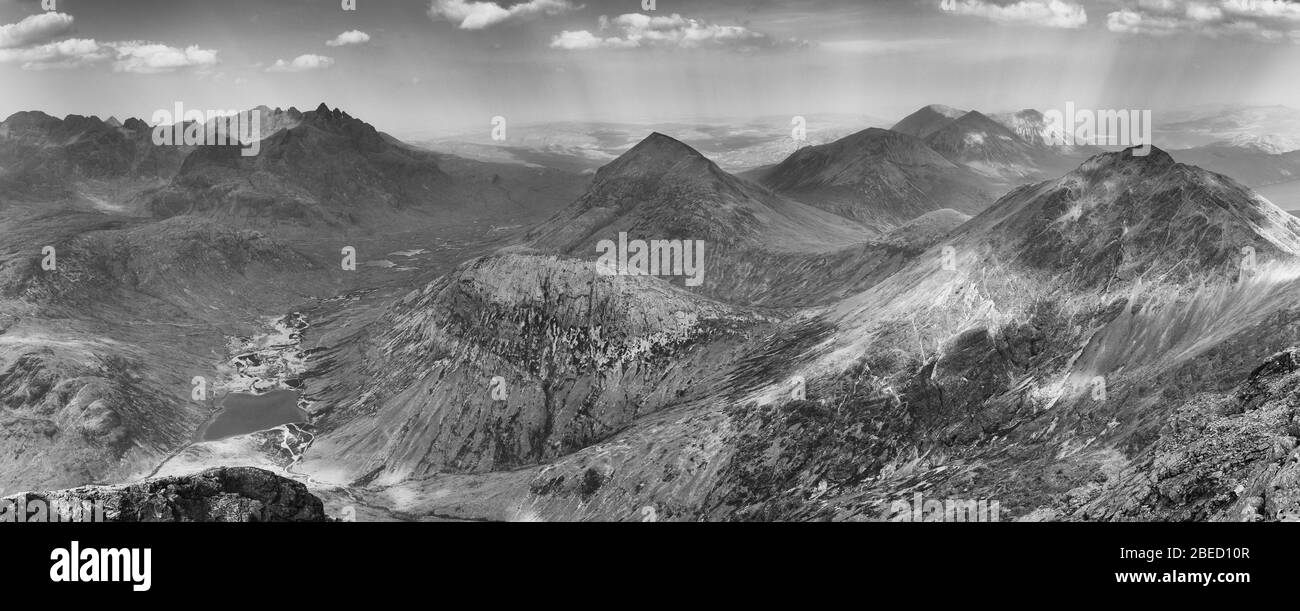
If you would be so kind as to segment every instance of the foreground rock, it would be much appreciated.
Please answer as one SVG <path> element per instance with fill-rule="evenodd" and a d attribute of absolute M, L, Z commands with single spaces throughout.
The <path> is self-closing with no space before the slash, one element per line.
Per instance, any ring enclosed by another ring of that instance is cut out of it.
<path fill-rule="evenodd" d="M 183 476 L 162 477 L 135 484 L 108 486 L 88 486 L 59 491 L 22 493 L 2 499 L 14 503 L 43 501 L 54 507 L 82 503 L 102 503 L 105 522 L 327 522 L 321 500 L 310 493 L 303 484 L 260 469 L 248 467 L 223 467 Z"/>

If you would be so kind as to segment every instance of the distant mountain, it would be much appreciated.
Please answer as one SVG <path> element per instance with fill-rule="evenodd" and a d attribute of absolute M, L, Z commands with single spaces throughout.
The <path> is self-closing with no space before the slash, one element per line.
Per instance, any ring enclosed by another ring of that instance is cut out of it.
<path fill-rule="evenodd" d="M 1014 179 L 1038 177 L 1041 171 L 1037 165 L 1036 152 L 1032 146 L 1011 130 L 978 111 L 970 111 L 929 134 L 925 139 L 926 144 L 950 161 L 962 164 L 989 176 Z"/>
<path fill-rule="evenodd" d="M 1284 136 L 1271 134 L 1267 135 L 1241 134 L 1235 134 L 1227 139 L 1211 143 L 1209 147 L 1236 147 L 1249 149 L 1268 154 L 1282 154 L 1300 149 L 1300 141 Z"/>
<path fill-rule="evenodd" d="M 705 245 L 705 276 L 700 291 L 716 298 L 746 304 L 816 300 L 826 286 L 810 290 L 798 288 L 816 277 L 806 266 L 830 265 L 837 257 L 847 256 L 880 234 L 879 230 L 784 196 L 755 183 L 730 175 L 687 145 L 657 132 L 597 172 L 588 190 L 571 205 L 528 232 L 525 238 L 535 248 L 585 259 L 595 258 L 600 240 L 617 241 L 622 233 L 629 239 L 701 240 Z"/>
<path fill-rule="evenodd" d="M 37 111 L 15 113 L 0 123 L 0 185 L 1 197 L 47 200 L 94 199 L 95 184 L 123 179 L 158 180 L 169 178 L 179 167 L 188 149 L 181 147 L 157 147 L 152 142 L 152 129 L 142 121 L 132 118 L 121 124 L 104 121 L 92 116 L 69 115 L 62 120 Z"/>
<path fill-rule="evenodd" d="M 911 135 L 923 139 L 942 129 L 953 121 L 964 115 L 968 112 L 939 104 L 924 107 L 906 117 L 889 129 L 893 131 Z"/>
<path fill-rule="evenodd" d="M 408 139 L 432 150 L 484 161 L 542 166 L 590 173 L 626 152 L 651 133 L 667 133 L 708 157 L 727 172 L 738 173 L 777 163 L 802 145 L 792 138 L 792 116 L 773 116 L 739 120 L 722 117 L 692 121 L 660 122 L 644 124 L 611 122 L 563 122 L 511 125 L 505 141 L 491 141 L 489 130 L 440 136 L 417 135 Z M 869 116 L 818 113 L 803 116 L 804 144 L 824 144 L 869 126 L 887 125 L 885 120 Z"/>
<path fill-rule="evenodd" d="M 543 217 L 581 188 L 582 179 L 566 172 L 477 162 L 441 155 L 402 142 L 341 110 L 321 105 L 314 111 L 254 109 L 262 114 L 261 127 L 265 135 L 257 155 L 243 156 L 239 146 L 200 146 L 187 157 L 170 184 L 145 195 L 145 208 L 159 218 L 182 214 L 198 214 L 245 223 L 271 221 L 281 228 L 331 227 L 337 230 L 355 226 L 409 225 L 409 216 L 439 215 L 441 222 L 470 219 L 515 220 Z"/>
<path fill-rule="evenodd" d="M 889 130 L 870 128 L 826 145 L 802 148 L 781 163 L 757 176 L 761 183 L 777 192 L 880 229 L 887 229 L 932 211 L 949 208 L 968 213 L 978 212 L 993 200 L 993 186 L 988 180 L 948 160 L 917 137 Z"/>
<path fill-rule="evenodd" d="M 573 204 L 527 234 L 538 247 L 583 256 L 594 253 L 595 242 L 601 239 L 617 239 L 618 232 L 628 232 L 631 237 L 703 239 L 716 246 L 795 252 L 821 252 L 860 242 L 869 234 L 865 228 L 828 213 L 775 194 L 759 186 L 726 173 L 694 149 L 670 137 L 656 133 L 598 171 L 587 192 Z"/>
<path fill-rule="evenodd" d="M 1199 107 L 1187 110 L 1153 113 L 1156 122 L 1154 137 L 1158 144 L 1169 149 L 1185 149 L 1226 142 L 1237 147 L 1250 142 L 1268 152 L 1277 153 L 1295 150 L 1300 142 L 1300 110 L 1284 106 L 1260 106 L 1220 105 Z"/>
<path fill-rule="evenodd" d="M 1240 264 L 1242 246 L 1253 246 L 1261 259 L 1300 255 L 1300 223 L 1233 179 L 1193 166 L 1180 164 L 1158 147 L 1145 157 L 1133 156 L 1133 149 L 1096 156 L 1059 180 L 1018 189 L 961 228 L 956 237 L 980 235 L 980 239 L 997 245 L 1003 256 L 1033 267 L 1049 270 L 1091 287 L 1140 278 L 1193 279 L 1206 272 L 1225 278 L 1233 278 Z"/>
<path fill-rule="evenodd" d="M 259 218 L 305 224 L 323 223 L 333 225 L 357 224 L 435 200 L 438 191 L 451 181 L 441 170 L 434 155 L 394 145 L 370 125 L 338 109 L 331 110 L 323 104 L 314 111 L 298 114 L 295 109 L 272 114 L 270 124 L 284 126 L 264 139 L 256 156 L 243 156 L 241 146 L 202 146 L 188 155 L 171 185 L 151 197 L 147 207 L 158 217 L 195 212 L 238 218 Z"/>
<path fill-rule="evenodd" d="M 1300 180 L 1300 151 L 1273 153 L 1250 144 L 1243 145 L 1223 142 L 1187 149 L 1173 150 L 1169 153 L 1181 162 L 1195 165 L 1230 176 L 1254 188 Z"/>
<path fill-rule="evenodd" d="M 1048 124 L 1046 117 L 1041 111 L 1034 109 L 1024 109 L 1016 112 L 988 115 L 991 119 L 1004 126 L 1036 150 L 1060 156 L 1066 156 L 1074 162 L 1066 162 L 1061 171 L 1066 171 L 1087 157 L 1109 151 L 1101 146 L 1082 144 L 1065 144 L 1065 134 L 1060 133 L 1060 127 Z"/>
<path fill-rule="evenodd" d="M 892 129 L 922 137 L 926 143 L 952 162 L 968 167 L 1007 187 L 1056 176 L 1076 166 L 1088 157 L 1106 151 L 1098 146 L 1063 144 L 1058 128 L 1049 125 L 1042 111 L 1031 109 L 987 115 L 978 111 L 960 111 L 943 105 L 932 105 L 921 109 L 898 124 Z"/>

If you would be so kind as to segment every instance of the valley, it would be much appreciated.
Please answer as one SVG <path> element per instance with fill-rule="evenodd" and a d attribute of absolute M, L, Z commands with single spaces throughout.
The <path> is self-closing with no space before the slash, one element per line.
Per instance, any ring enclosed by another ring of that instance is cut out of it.
<path fill-rule="evenodd" d="M 924 497 L 999 500 L 1002 520 L 1290 520 L 1300 515 L 1294 472 L 1299 418 L 1288 399 L 1297 377 L 1300 222 L 1236 177 L 1182 161 L 1207 152 L 1055 147 L 1031 136 L 1043 117 L 1036 111 L 998 114 L 928 105 L 892 127 L 823 132 L 826 142 L 793 149 L 774 162 L 723 165 L 671 134 L 653 131 L 625 148 L 610 134 L 598 166 L 478 154 L 476 160 L 406 144 L 324 103 L 312 111 L 259 108 L 265 127 L 258 157 L 241 158 L 236 147 L 149 148 L 139 144 L 142 122 L 21 113 L 0 124 L 0 228 L 7 236 L 0 262 L 0 494 L 191 477 L 214 468 L 256 467 L 303 484 L 331 517 L 367 520 L 660 521 L 887 520 L 894 500 Z M 699 275 L 600 273 L 601 242 L 629 240 L 699 240 L 706 246 Z M 552 151 L 582 131 L 568 124 L 535 137 Z M 1287 153 L 1216 152 L 1231 165 L 1261 154 L 1284 164 Z M 58 253 L 55 270 L 40 267 L 45 245 Z M 41 163 L 13 164 L 37 151 Z"/>

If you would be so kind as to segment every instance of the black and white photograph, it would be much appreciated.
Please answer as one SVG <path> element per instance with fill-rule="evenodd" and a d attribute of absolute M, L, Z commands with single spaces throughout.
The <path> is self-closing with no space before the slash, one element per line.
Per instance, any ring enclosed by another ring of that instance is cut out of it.
<path fill-rule="evenodd" d="M 381 572 L 393 541 L 545 562 L 546 547 L 585 548 L 599 565 L 613 539 L 683 541 L 744 555 L 714 536 L 874 548 L 881 586 L 893 578 L 889 550 L 977 545 L 1007 556 L 968 570 L 994 575 L 1072 562 L 1058 586 L 1151 593 L 1240 593 L 1287 585 L 1269 577 L 1299 540 L 1279 522 L 1300 522 L 1300 0 L 0 0 L 0 537 L 41 537 L 28 554 L 0 550 L 1 562 L 28 571 L 14 586 L 135 596 L 187 587 L 221 541 L 259 541 L 262 557 L 365 556 Z M 1025 551 L 1068 538 L 1052 561 Z"/>

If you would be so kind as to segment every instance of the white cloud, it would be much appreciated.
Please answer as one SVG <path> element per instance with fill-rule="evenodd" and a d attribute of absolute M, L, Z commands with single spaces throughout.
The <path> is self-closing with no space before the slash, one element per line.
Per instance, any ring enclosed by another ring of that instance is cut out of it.
<path fill-rule="evenodd" d="M 182 49 L 161 44 L 138 41 L 121 42 L 105 43 L 116 52 L 116 59 L 113 66 L 114 71 L 149 74 L 172 71 L 185 68 L 200 68 L 213 66 L 218 63 L 216 50 L 202 49 L 195 44 Z"/>
<path fill-rule="evenodd" d="M 564 31 L 554 37 L 549 45 L 553 48 L 568 50 L 586 50 L 602 48 L 629 48 L 637 46 L 635 42 L 621 39 L 616 37 L 604 38 L 598 37 L 585 29 L 580 31 Z"/>
<path fill-rule="evenodd" d="M 72 31 L 74 18 L 63 13 L 47 12 L 25 18 L 17 23 L 0 26 L 0 63 L 19 63 L 24 70 L 68 69 L 107 64 L 116 72 L 152 74 L 190 68 L 207 68 L 218 63 L 217 51 L 201 48 L 196 45 L 180 48 L 154 42 L 138 41 L 99 42 L 93 39 L 78 39 L 54 40 Z"/>
<path fill-rule="evenodd" d="M 183 49 L 162 44 L 141 41 L 99 42 L 92 39 L 70 39 L 18 49 L 0 49 L 0 63 L 20 63 L 22 68 L 28 70 L 69 69 L 110 63 L 112 71 L 119 72 L 153 74 L 189 68 L 206 68 L 218 63 L 217 52 L 192 45 Z"/>
<path fill-rule="evenodd" d="M 71 32 L 73 28 L 74 17 L 62 13 L 49 12 L 29 16 L 13 24 L 0 25 L 0 49 L 24 47 L 48 42 Z"/>
<path fill-rule="evenodd" d="M 357 30 L 351 30 L 340 34 L 333 39 L 326 42 L 326 46 L 336 47 L 340 46 L 362 44 L 369 41 L 370 37 L 367 33 Z"/>
<path fill-rule="evenodd" d="M 1060 28 L 1081 28 L 1087 24 L 1087 15 L 1085 9 L 1079 4 L 1062 0 L 1021 0 L 1011 3 L 998 3 L 986 0 L 941 0 L 940 5 L 945 12 L 961 15 L 981 17 L 998 23 Z"/>
<path fill-rule="evenodd" d="M 334 59 L 324 56 L 313 54 L 305 54 L 299 56 L 288 62 L 282 59 L 277 59 L 275 63 L 266 69 L 267 72 L 298 72 L 328 68 L 334 64 Z"/>
<path fill-rule="evenodd" d="M 24 70 L 68 69 L 82 67 L 110 60 L 114 55 L 112 49 L 101 45 L 92 39 L 70 39 L 21 49 L 0 49 L 0 63 L 19 63 Z"/>
<path fill-rule="evenodd" d="M 600 16 L 598 35 L 586 30 L 564 31 L 553 38 L 550 44 L 552 48 L 567 50 L 616 49 L 656 47 L 683 48 L 722 48 L 746 51 L 768 48 L 809 46 L 805 41 L 781 40 L 745 27 L 713 24 L 675 14 L 655 17 L 637 13 L 630 13 L 611 18 Z"/>
<path fill-rule="evenodd" d="M 1243 36 L 1264 41 L 1300 41 L 1300 2 L 1285 0 L 1132 0 L 1108 15 L 1107 28 L 1116 33 L 1155 35 L 1196 34 L 1214 37 L 1227 36 Z"/>
<path fill-rule="evenodd" d="M 492 1 L 456 0 L 433 0 L 428 11 L 429 17 L 435 20 L 441 20 L 456 24 L 460 29 L 478 30 L 502 23 L 560 14 L 578 8 L 568 0 L 529 0 L 506 8 Z"/>

